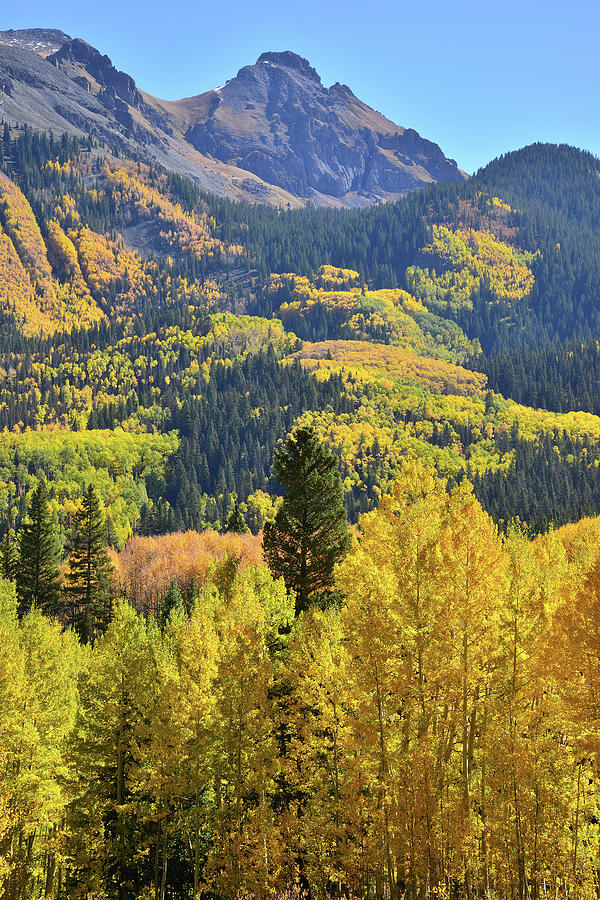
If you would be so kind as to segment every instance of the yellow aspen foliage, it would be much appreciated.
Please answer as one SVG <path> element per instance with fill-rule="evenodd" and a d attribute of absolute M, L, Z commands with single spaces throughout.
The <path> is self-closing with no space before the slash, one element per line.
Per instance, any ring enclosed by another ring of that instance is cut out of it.
<path fill-rule="evenodd" d="M 57 221 L 53 220 L 48 223 L 48 235 L 47 239 L 48 253 L 61 282 L 57 287 L 57 293 L 64 305 L 66 324 L 81 327 L 89 327 L 101 321 L 106 321 L 106 317 L 92 296 L 81 269 L 76 249 L 72 241 Z"/>
<path fill-rule="evenodd" d="M 35 739 L 31 727 L 23 731 L 22 710 L 26 708 L 31 695 L 31 688 L 26 679 L 24 654 L 19 644 L 15 591 L 13 586 L 2 580 L 0 586 L 0 764 L 0 885 L 6 888 L 18 864 L 11 852 L 12 843 L 19 828 L 21 817 L 22 791 L 20 774 L 21 756 Z"/>
<path fill-rule="evenodd" d="M 499 239 L 488 231 L 469 228 L 449 228 L 443 225 L 434 225 L 432 241 L 423 248 L 424 266 L 413 266 L 408 268 L 406 273 L 408 288 L 427 305 L 434 304 L 441 306 L 464 307 L 472 308 L 472 297 L 484 287 L 496 301 L 515 302 L 527 296 L 533 288 L 534 278 L 531 266 L 535 254 L 521 250 Z"/>
<path fill-rule="evenodd" d="M 8 234 L 0 230 L 0 303 L 4 311 L 12 313 L 24 334 L 30 336 L 43 332 L 53 332 L 54 324 L 50 316 L 40 309 L 31 281 L 25 268 L 22 263 Z"/>
<path fill-rule="evenodd" d="M 65 742 L 73 724 L 76 710 L 77 680 L 81 654 L 72 633 L 61 633 L 61 628 L 34 609 L 17 624 L 13 587 L 2 581 L 0 588 L 0 884 L 4 896 L 31 896 L 35 883 L 44 882 L 48 896 L 54 896 L 57 876 L 65 858 L 65 838 L 64 821 L 68 797 L 65 790 L 67 770 L 65 755 Z"/>
<path fill-rule="evenodd" d="M 537 562 L 530 542 L 517 528 L 513 528 L 506 543 L 508 562 L 508 583 L 500 621 L 499 649 L 501 656 L 498 678 L 499 702 L 496 709 L 497 751 L 490 760 L 489 781 L 492 796 L 507 798 L 489 812 L 495 823 L 492 830 L 497 869 L 495 877 L 498 884 L 516 883 L 525 892 L 529 883 L 540 883 L 548 867 L 553 867 L 557 877 L 568 872 L 567 795 L 564 790 L 565 767 L 553 729 L 553 698 L 548 692 L 540 663 L 541 654 L 546 650 L 544 639 L 546 620 L 545 598 L 538 574 Z"/>
<path fill-rule="evenodd" d="M 79 684 L 80 700 L 76 723 L 69 739 L 68 758 L 71 768 L 68 822 L 70 839 L 68 846 L 73 876 L 90 895 L 102 896 L 114 878 L 117 884 L 128 884 L 138 852 L 148 852 L 148 848 L 131 842 L 128 832 L 128 822 L 133 811 L 140 814 L 136 796 L 135 763 L 138 758 L 140 741 L 144 739 L 147 718 L 157 693 L 156 669 L 152 651 L 152 638 L 142 620 L 128 604 L 120 603 L 106 633 L 96 642 Z"/>
<path fill-rule="evenodd" d="M 293 599 L 262 565 L 239 564 L 240 543 L 214 553 L 201 586 L 180 592 L 172 582 L 157 617 L 143 616 L 120 600 L 106 632 L 89 648 L 35 610 L 18 621 L 13 586 L 0 580 L 0 889 L 7 898 L 107 897 L 126 886 L 128 897 L 166 897 L 183 882 L 193 900 L 209 894 L 228 900 L 296 895 L 306 887 L 320 900 L 334 896 L 391 900 L 447 897 L 594 899 L 596 894 L 599 829 L 600 689 L 600 562 L 592 555 L 597 522 L 558 531 L 532 541 L 515 524 L 502 540 L 465 480 L 448 493 L 445 481 L 420 461 L 407 461 L 379 508 L 363 516 L 351 549 L 337 570 L 338 604 L 326 610 L 309 609 L 294 619 Z M 179 534 L 164 552 L 176 570 L 188 544 Z M 585 551 L 572 553 L 576 532 L 584 536 Z M 206 538 L 218 551 L 221 536 Z"/>
<path fill-rule="evenodd" d="M 157 217 L 161 223 L 161 236 L 167 245 L 181 253 L 193 255 L 200 259 L 206 257 L 210 258 L 224 254 L 235 256 L 242 252 L 242 248 L 236 245 L 226 245 L 214 235 L 216 221 L 206 213 L 194 214 L 185 212 L 180 204 L 172 202 L 162 193 L 133 176 L 124 168 L 111 169 L 106 163 L 103 173 L 111 185 L 113 196 L 120 207 L 132 202 L 137 211 L 149 217 Z"/>
<path fill-rule="evenodd" d="M 278 755 L 272 723 L 274 664 L 268 648 L 276 638 L 279 628 L 287 625 L 293 614 L 291 599 L 286 597 L 283 581 L 274 582 L 263 570 L 250 570 L 232 582 L 226 566 L 222 571 L 220 592 L 199 601 L 216 603 L 216 627 L 219 644 L 218 668 L 213 687 L 215 701 L 212 751 L 215 800 L 213 829 L 214 839 L 207 864 L 207 882 L 223 897 L 232 899 L 240 896 L 267 897 L 281 883 L 285 859 L 280 823 L 272 803 L 281 766 Z"/>
<path fill-rule="evenodd" d="M 17 185 L 0 172 L 0 202 L 2 209 L 1 217 L 5 232 L 9 235 L 22 262 L 28 273 L 43 311 L 53 312 L 56 308 L 56 298 L 52 278 L 52 271 L 47 258 L 46 249 L 39 226 L 28 201 Z"/>
<path fill-rule="evenodd" d="M 287 328 L 301 334 L 308 324 L 312 323 L 318 327 L 325 320 L 345 339 L 369 340 L 409 348 L 427 355 L 456 360 L 476 351 L 478 344 L 469 341 L 457 324 L 433 315 L 419 299 L 402 289 L 368 290 L 354 271 L 333 269 L 335 276 L 331 276 L 330 267 L 325 266 L 309 277 L 296 275 L 291 273 L 272 275 L 267 280 L 264 290 L 271 303 L 277 307 L 277 314 Z"/>
<path fill-rule="evenodd" d="M 172 648 L 162 640 L 155 624 L 152 619 L 148 631 L 149 645 L 148 654 L 151 658 L 153 681 L 147 687 L 146 702 L 148 709 L 147 716 L 141 715 L 132 752 L 127 788 L 136 799 L 139 819 L 149 831 L 148 838 L 136 846 L 137 854 L 148 853 L 154 857 L 154 885 L 157 896 L 165 896 L 168 867 L 168 844 L 177 828 L 181 829 L 182 823 L 178 821 L 184 799 L 187 795 L 188 782 L 186 769 L 187 707 L 183 700 L 180 669 Z"/>
<path fill-rule="evenodd" d="M 413 891 L 437 874 L 437 839 L 439 806 L 435 798 L 435 760 L 432 744 L 426 739 L 435 721 L 442 648 L 441 614 L 443 601 L 438 586 L 440 562 L 439 542 L 447 500 L 443 484 L 419 462 L 408 462 L 389 496 L 383 497 L 379 509 L 361 518 L 362 537 L 359 545 L 340 566 L 339 584 L 346 597 L 344 624 L 352 650 L 353 687 L 356 692 L 355 709 L 362 751 L 362 764 L 372 797 L 373 835 L 373 863 L 378 895 L 385 881 L 393 894 L 410 880 Z"/>
<path fill-rule="evenodd" d="M 487 732 L 491 706 L 502 598 L 506 579 L 506 561 L 496 527 L 473 495 L 471 485 L 464 481 L 453 491 L 440 540 L 443 574 L 440 588 L 447 598 L 443 616 L 445 635 L 445 701 L 444 728 L 455 736 L 459 765 L 453 765 L 447 754 L 451 747 L 447 745 L 438 761 L 440 774 L 446 779 L 446 803 L 452 805 L 445 814 L 456 823 L 461 822 L 462 840 L 454 859 L 456 877 L 464 877 L 468 891 L 473 877 L 473 859 L 479 846 L 486 849 L 477 863 L 479 880 L 487 881 L 487 795 L 486 772 L 489 767 L 489 738 Z M 449 773 L 458 767 L 461 779 L 458 784 Z M 442 764 L 444 759 L 450 766 Z"/>
<path fill-rule="evenodd" d="M 350 688 L 351 658 L 338 612 L 332 610 L 324 612 L 316 608 L 300 616 L 289 647 L 289 664 L 285 673 L 291 697 L 286 701 L 283 725 L 288 731 L 288 743 L 284 762 L 286 779 L 300 798 L 288 823 L 288 839 L 302 863 L 306 877 L 318 897 L 327 897 L 330 885 L 348 886 L 352 893 L 359 893 L 366 855 L 373 847 L 364 835 L 370 819 L 368 807 L 361 798 L 361 791 L 366 783 L 365 773 L 354 751 L 353 693 Z"/>
<path fill-rule="evenodd" d="M 192 798 L 192 803 L 180 819 L 178 826 L 193 851 L 193 897 L 197 899 L 201 886 L 202 852 L 205 832 L 210 823 L 205 800 L 207 788 L 212 791 L 214 786 L 212 782 L 211 750 L 214 733 L 214 701 L 213 684 L 217 674 L 219 648 L 212 609 L 196 604 L 189 618 L 174 614 L 168 626 L 167 640 L 175 659 L 179 674 L 179 694 L 174 700 L 179 706 L 183 731 L 181 760 L 184 796 Z"/>
<path fill-rule="evenodd" d="M 571 729 L 578 734 L 577 745 L 580 753 L 592 755 L 597 766 L 600 762 L 600 557 L 597 557 L 583 579 L 571 581 L 563 590 L 563 599 L 556 611 L 553 622 L 552 636 L 556 643 L 557 651 L 553 662 L 558 683 L 571 715 Z"/>
<path fill-rule="evenodd" d="M 333 340 L 313 343 L 305 342 L 300 350 L 292 354 L 292 358 L 301 360 L 304 367 L 312 371 L 324 370 L 336 372 L 350 370 L 355 377 L 359 376 L 362 369 L 386 376 L 414 381 L 427 387 L 432 393 L 462 395 L 478 395 L 485 389 L 486 376 L 451 363 L 420 356 L 408 349 L 364 341 L 351 341 Z"/>
<path fill-rule="evenodd" d="M 561 599 L 569 583 L 564 555 L 557 548 L 557 573 L 546 571 L 552 560 L 515 528 L 504 543 L 464 482 L 449 497 L 433 473 L 417 462 L 406 467 L 389 497 L 383 497 L 378 510 L 362 517 L 359 541 L 339 568 L 338 584 L 345 596 L 339 637 L 332 644 L 342 646 L 348 660 L 340 742 L 340 760 L 351 747 L 364 780 L 351 822 L 370 844 L 367 855 L 371 868 L 360 870 L 377 897 L 444 891 L 447 878 L 466 896 L 487 893 L 565 891 L 577 883 L 583 897 L 593 893 L 592 865 L 598 839 L 594 795 L 589 786 L 596 776 L 588 757 L 592 748 L 574 738 L 581 733 L 582 720 L 565 716 L 564 702 L 577 709 L 576 692 L 569 701 L 569 682 L 556 673 L 579 668 L 559 653 L 555 669 L 549 661 L 558 639 L 548 627 L 553 615 L 558 629 L 574 602 Z M 343 884 L 354 884 L 355 870 L 347 859 Z M 561 643 L 576 652 L 577 639 Z M 315 841 L 319 835 L 319 819 L 315 817 Z M 347 780 L 351 763 L 342 772 Z"/>

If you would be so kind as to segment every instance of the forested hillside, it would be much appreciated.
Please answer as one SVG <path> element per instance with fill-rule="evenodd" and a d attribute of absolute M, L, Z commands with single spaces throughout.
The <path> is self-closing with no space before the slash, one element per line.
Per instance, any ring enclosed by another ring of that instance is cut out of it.
<path fill-rule="evenodd" d="M 597 421 L 578 412 L 594 412 L 593 346 L 581 343 L 595 333 L 596 219 L 600 201 L 595 158 L 569 148 L 533 147 L 488 166 L 467 184 L 438 185 L 398 202 L 360 212 L 307 209 L 286 212 L 224 201 L 199 192 L 192 183 L 139 162 L 115 159 L 93 144 L 4 129 L 2 148 L 3 325 L 4 383 L 0 387 L 0 425 L 18 437 L 23 464 L 12 459 L 14 436 L 5 448 L 4 528 L 19 529 L 37 470 L 30 431 L 49 430 L 48 454 L 59 439 L 53 429 L 108 429 L 169 436 L 159 465 L 134 470 L 135 492 L 124 506 L 108 488 L 112 476 L 99 478 L 119 547 L 131 532 L 151 534 L 185 528 L 222 527 L 236 501 L 255 529 L 265 520 L 253 510 L 279 491 L 270 471 L 273 448 L 301 415 L 314 422 L 339 455 L 350 519 L 372 506 L 378 490 L 390 484 L 407 451 L 430 459 L 447 478 L 472 477 L 479 496 L 503 527 L 516 515 L 538 530 L 598 511 L 596 451 Z M 56 512 L 63 528 L 80 489 L 98 465 L 77 448 L 77 476 L 56 494 Z M 51 494 L 66 475 L 65 464 L 45 463 Z M 535 489 L 519 475 L 524 459 L 535 474 Z M 455 365 L 465 364 L 488 375 L 472 379 Z M 568 416 L 536 413 L 526 407 L 543 407 Z M 550 478 L 549 458 L 560 467 Z"/>
<path fill-rule="evenodd" d="M 117 155 L 97 142 L 4 127 L 0 150 L 0 900 L 173 900 L 325 897 L 400 900 L 467 898 L 593 900 L 598 882 L 597 558 L 600 523 L 600 162 L 574 148 L 536 145 L 494 161 L 466 182 L 430 186 L 399 201 L 362 210 L 278 209 L 220 199 L 154 164 Z"/>

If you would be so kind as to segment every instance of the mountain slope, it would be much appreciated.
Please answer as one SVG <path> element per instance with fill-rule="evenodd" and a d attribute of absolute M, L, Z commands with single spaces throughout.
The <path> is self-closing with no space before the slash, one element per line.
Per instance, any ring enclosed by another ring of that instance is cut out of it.
<path fill-rule="evenodd" d="M 49 131 L 58 136 L 65 133 L 81 137 L 91 136 L 111 150 L 130 157 L 154 161 L 175 172 L 193 177 L 203 190 L 226 196 L 245 198 L 253 195 L 242 186 L 245 182 L 256 183 L 254 191 L 272 203 L 295 203 L 295 197 L 267 186 L 248 174 L 202 156 L 152 110 L 146 107 L 133 81 L 113 67 L 110 61 L 82 41 L 69 41 L 68 48 L 55 60 L 52 56 L 46 59 L 31 50 L 25 49 L 13 41 L 10 45 L 0 43 L 0 116 L 10 124 L 25 124 L 39 131 Z"/>
<path fill-rule="evenodd" d="M 178 433 L 180 442 L 140 487 L 126 516 L 112 486 L 104 481 L 105 500 L 125 531 L 133 525 L 146 534 L 226 522 L 232 502 L 242 503 L 257 529 L 279 488 L 269 474 L 274 446 L 296 421 L 311 421 L 340 457 L 348 512 L 353 520 L 390 484 L 407 455 L 427 459 L 451 482 L 468 474 L 485 506 L 500 523 L 518 515 L 537 530 L 600 510 L 600 418 L 580 412 L 570 353 L 557 377 L 543 360 L 532 367 L 555 414 L 518 405 L 509 383 L 502 391 L 489 365 L 489 378 L 459 366 L 479 363 L 478 337 L 486 353 L 510 345 L 514 350 L 513 372 L 519 372 L 523 346 L 571 335 L 600 337 L 595 233 L 597 160 L 566 147 L 527 148 L 510 161 L 513 178 L 501 163 L 466 183 L 431 185 L 395 203 L 345 211 L 310 207 L 282 212 L 263 204 L 238 204 L 201 193 L 191 182 L 134 160 L 109 161 L 84 142 L 20 129 L 0 137 L 0 239 L 6 251 L 0 265 L 0 429 L 23 433 L 18 455 L 8 441 L 4 501 L 0 496 L 0 521 L 16 524 L 23 511 L 15 499 L 23 495 L 22 453 L 33 450 L 26 429 L 123 429 L 125 433 Z M 599 388 L 588 360 L 584 390 L 593 397 Z M 551 399 L 560 380 L 570 392 L 564 404 Z M 93 90 L 110 94 L 111 84 L 96 78 Z"/>
<path fill-rule="evenodd" d="M 184 130 L 187 138 L 199 151 L 244 168 L 296 195 L 326 202 L 332 197 L 350 205 L 360 205 L 379 198 L 399 196 L 433 181 L 461 181 L 464 177 L 453 160 L 448 160 L 437 145 L 423 139 L 413 130 L 398 126 L 359 100 L 348 87 L 337 83 L 328 89 L 306 59 L 288 51 L 262 54 L 255 65 L 242 68 L 235 77 L 218 89 L 177 103 L 160 103 L 166 114 Z"/>
<path fill-rule="evenodd" d="M 326 89 L 308 62 L 291 52 L 263 54 L 254 66 L 246 66 L 223 87 L 177 102 L 163 101 L 139 90 L 132 78 L 114 67 L 109 59 L 84 41 L 53 30 L 0 31 L 0 115 L 12 125 L 16 122 L 57 134 L 90 135 L 110 148 L 133 158 L 152 159 L 171 171 L 192 176 L 204 190 L 233 198 L 296 206 L 310 199 L 320 205 L 360 206 L 395 198 L 434 181 L 461 181 L 466 177 L 438 146 L 420 137 L 415 131 L 397 126 L 359 100 L 342 84 Z"/>

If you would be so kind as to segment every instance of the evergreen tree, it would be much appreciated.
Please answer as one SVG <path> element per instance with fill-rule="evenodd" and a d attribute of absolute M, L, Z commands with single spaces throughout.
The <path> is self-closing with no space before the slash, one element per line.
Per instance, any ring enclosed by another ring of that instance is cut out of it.
<path fill-rule="evenodd" d="M 6 580 L 14 580 L 16 576 L 18 566 L 17 564 L 18 556 L 14 541 L 9 528 L 7 527 L 0 551 L 0 573 Z"/>
<path fill-rule="evenodd" d="M 239 504 L 235 503 L 231 509 L 227 520 L 226 529 L 227 532 L 232 532 L 242 534 L 247 533 L 249 530 L 247 526 L 243 515 L 240 509 Z"/>
<path fill-rule="evenodd" d="M 94 487 L 91 483 L 84 493 L 81 508 L 77 514 L 71 539 L 71 549 L 65 587 L 65 592 L 68 598 L 68 619 L 83 640 L 88 640 L 105 626 L 108 618 L 108 608 L 110 596 L 110 577 L 112 569 L 106 547 L 107 540 L 105 519 Z"/>
<path fill-rule="evenodd" d="M 158 621 L 161 628 L 164 628 L 170 618 L 172 613 L 177 610 L 184 611 L 185 607 L 183 597 L 180 589 L 176 581 L 172 580 L 170 585 L 162 600 L 158 613 Z"/>
<path fill-rule="evenodd" d="M 314 429 L 308 426 L 299 426 L 288 436 L 285 446 L 275 453 L 274 465 L 276 476 L 286 492 L 274 521 L 265 524 L 263 546 L 265 558 L 274 576 L 283 576 L 287 588 L 296 593 L 296 613 L 307 609 L 312 601 L 323 602 L 333 585 L 334 566 L 344 555 L 350 544 L 341 480 L 335 455 L 321 443 Z"/>
<path fill-rule="evenodd" d="M 45 483 L 40 481 L 33 494 L 28 516 L 21 529 L 19 544 L 19 560 L 16 578 L 20 614 L 34 607 L 50 615 L 56 615 L 60 607 L 60 586 L 59 553 L 55 536 L 55 530 L 48 504 L 48 496 Z"/>

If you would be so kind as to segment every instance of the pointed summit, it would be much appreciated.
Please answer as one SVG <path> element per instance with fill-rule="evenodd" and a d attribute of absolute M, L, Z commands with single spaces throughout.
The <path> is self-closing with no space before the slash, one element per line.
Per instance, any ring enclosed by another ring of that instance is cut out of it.
<path fill-rule="evenodd" d="M 198 151 L 222 162 L 247 171 L 297 197 L 324 204 L 362 206 L 384 199 L 394 199 L 433 181 L 461 181 L 464 177 L 453 161 L 446 158 L 439 146 L 421 137 L 414 131 L 395 124 L 359 100 L 348 87 L 338 83 L 327 89 L 307 59 L 289 50 L 261 53 L 256 64 L 243 67 L 233 79 L 217 90 L 185 101 L 189 124 L 185 137 Z"/>
<path fill-rule="evenodd" d="M 261 54 L 257 61 L 256 65 L 267 63 L 296 70 L 306 77 L 310 78 L 316 81 L 320 84 L 321 80 L 316 70 L 312 67 L 307 59 L 289 50 L 279 52 L 265 52 Z"/>
<path fill-rule="evenodd" d="M 0 110 L 6 122 L 26 124 L 39 130 L 90 136 L 110 148 L 133 158 L 153 160 L 168 169 L 194 177 L 204 190 L 253 201 L 297 205 L 307 201 L 328 206 L 365 206 L 384 200 L 392 200 L 434 181 L 462 181 L 465 176 L 439 146 L 376 112 L 340 82 L 326 88 L 309 60 L 291 50 L 267 51 L 220 87 L 177 101 L 165 101 L 144 92 L 128 73 L 117 70 L 108 56 L 81 39 L 53 30 L 0 31 Z"/>

